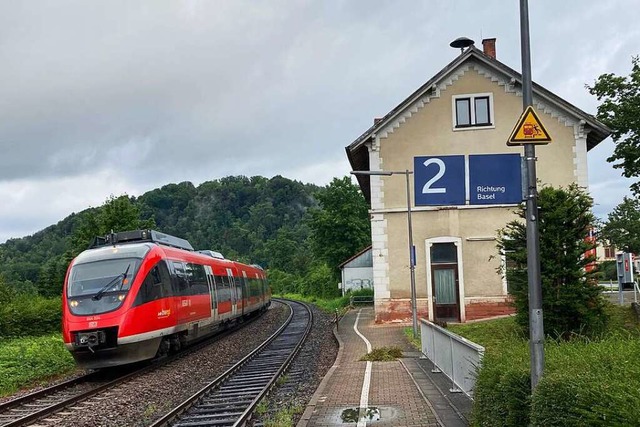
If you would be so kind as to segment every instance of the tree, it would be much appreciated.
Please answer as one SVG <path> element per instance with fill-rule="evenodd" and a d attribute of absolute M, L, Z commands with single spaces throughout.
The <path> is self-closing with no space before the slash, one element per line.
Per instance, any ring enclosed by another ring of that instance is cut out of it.
<path fill-rule="evenodd" d="M 616 162 L 613 167 L 619 169 L 623 169 L 623 176 L 628 178 L 635 177 L 640 177 L 640 60 L 637 56 L 632 59 L 632 71 L 628 77 L 621 77 L 610 73 L 599 76 L 594 85 L 587 88 L 591 94 L 596 96 L 603 103 L 598 107 L 597 118 L 612 129 L 612 138 L 616 144 L 613 155 L 608 158 L 607 162 Z M 640 182 L 631 185 L 631 189 L 636 195 L 640 194 Z"/>
<path fill-rule="evenodd" d="M 586 238 L 596 219 L 591 212 L 592 199 L 574 183 L 565 189 L 561 188 L 545 187 L 539 192 L 539 221 L 540 255 L 544 328 L 547 335 L 566 338 L 576 333 L 589 335 L 600 332 L 606 323 L 605 305 L 597 282 L 596 271 L 586 271 L 585 267 L 594 261 L 593 257 L 585 257 L 585 253 L 595 245 Z M 517 312 L 516 321 L 527 331 L 529 320 L 526 233 L 526 225 L 521 221 L 515 220 L 499 231 L 498 248 L 506 253 L 509 264 L 506 274 Z M 524 220 L 526 215 L 524 205 L 517 213 Z"/>
<path fill-rule="evenodd" d="M 351 181 L 348 176 L 341 179 L 335 177 L 328 187 L 316 195 L 322 209 L 312 210 L 309 225 L 311 230 L 312 250 L 318 259 L 326 262 L 335 278 L 339 278 L 338 265 L 365 247 L 370 244 L 370 223 L 368 213 L 368 206 L 361 192 Z"/>
<path fill-rule="evenodd" d="M 0 305 L 6 304 L 12 301 L 16 294 L 15 290 L 7 284 L 6 284 L 2 275 L 0 275 Z"/>
<path fill-rule="evenodd" d="M 105 235 L 113 230 L 113 232 L 152 228 L 156 225 L 153 218 L 145 220 L 141 219 L 141 213 L 140 208 L 130 197 L 125 194 L 118 197 L 111 195 L 100 208 L 94 209 L 90 209 L 84 212 L 72 237 L 72 252 L 74 256 L 86 249 L 96 236 Z"/>
<path fill-rule="evenodd" d="M 618 205 L 608 216 L 608 220 L 605 224 L 602 230 L 602 236 L 618 249 L 628 252 L 632 252 L 636 254 L 640 254 L 640 200 L 636 198 L 632 198 L 624 197 L 623 202 Z"/>

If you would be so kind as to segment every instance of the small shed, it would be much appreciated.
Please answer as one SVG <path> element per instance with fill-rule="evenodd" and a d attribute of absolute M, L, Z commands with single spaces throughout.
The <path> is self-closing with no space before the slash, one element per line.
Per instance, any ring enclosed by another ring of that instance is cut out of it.
<path fill-rule="evenodd" d="M 351 291 L 363 289 L 373 289 L 373 271 L 372 248 L 373 247 L 369 246 L 339 265 L 342 280 L 341 285 L 343 296 L 347 291 Z"/>

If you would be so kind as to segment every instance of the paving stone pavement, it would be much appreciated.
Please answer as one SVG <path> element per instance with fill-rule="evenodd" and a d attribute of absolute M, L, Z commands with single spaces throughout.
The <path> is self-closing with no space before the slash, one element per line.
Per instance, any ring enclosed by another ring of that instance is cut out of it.
<path fill-rule="evenodd" d="M 430 371 L 427 361 L 419 359 L 420 354 L 411 346 L 404 335 L 404 325 L 375 325 L 372 306 L 351 310 L 342 318 L 335 331 L 341 347 L 335 363 L 323 380 L 300 420 L 298 427 L 358 426 L 431 427 L 435 426 L 456 427 L 468 425 L 463 412 L 470 410 L 470 402 L 464 402 L 462 411 L 448 398 L 444 384 L 438 385 Z M 367 363 L 359 359 L 367 353 L 366 343 L 357 333 L 354 328 L 357 319 L 357 330 L 370 342 L 372 347 L 397 346 L 403 350 L 405 358 L 390 362 L 370 362 L 371 369 L 368 393 L 363 393 Z M 360 408 L 363 396 L 367 401 L 366 408 Z"/>

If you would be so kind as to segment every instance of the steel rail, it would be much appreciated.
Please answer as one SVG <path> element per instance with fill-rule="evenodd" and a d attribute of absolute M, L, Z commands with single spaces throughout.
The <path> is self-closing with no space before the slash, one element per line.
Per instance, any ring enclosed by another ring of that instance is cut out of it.
<path fill-rule="evenodd" d="M 50 415 L 66 407 L 94 396 L 107 389 L 112 388 L 127 381 L 164 366 L 174 361 L 200 350 L 233 333 L 256 320 L 260 315 L 249 318 L 237 323 L 231 327 L 188 347 L 172 356 L 155 360 L 153 363 L 108 381 L 93 388 L 70 397 L 63 393 L 75 386 L 99 379 L 100 375 L 104 375 L 104 371 L 96 371 L 20 397 L 0 404 L 0 427 L 19 427 Z"/>
<path fill-rule="evenodd" d="M 245 424 L 252 416 L 257 406 L 287 369 L 303 345 L 311 329 L 313 321 L 312 313 L 307 305 L 299 302 L 281 300 L 290 306 L 291 312 L 286 322 L 257 348 L 218 377 L 150 426 L 151 427 L 182 426 L 240 426 Z"/>

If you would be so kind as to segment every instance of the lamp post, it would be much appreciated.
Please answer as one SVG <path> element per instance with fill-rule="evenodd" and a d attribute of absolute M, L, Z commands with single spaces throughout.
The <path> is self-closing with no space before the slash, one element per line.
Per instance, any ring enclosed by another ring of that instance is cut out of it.
<path fill-rule="evenodd" d="M 413 337 L 417 339 L 417 306 L 415 280 L 415 249 L 413 243 L 412 223 L 411 212 L 410 183 L 409 177 L 413 174 L 414 171 L 406 170 L 404 171 L 351 171 L 350 173 L 354 175 L 379 176 L 405 175 L 406 179 L 407 212 L 408 232 L 408 240 L 409 260 L 410 274 L 411 296 L 412 323 L 413 331 Z"/>

